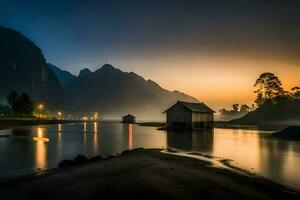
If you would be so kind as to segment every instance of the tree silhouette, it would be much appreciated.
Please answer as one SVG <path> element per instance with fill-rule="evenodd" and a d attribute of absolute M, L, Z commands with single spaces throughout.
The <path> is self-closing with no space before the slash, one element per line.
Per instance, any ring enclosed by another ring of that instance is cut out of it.
<path fill-rule="evenodd" d="M 18 98 L 18 93 L 15 91 L 11 92 L 7 97 L 7 101 L 10 106 L 12 111 L 14 114 L 15 116 L 16 114 L 16 102 Z"/>
<path fill-rule="evenodd" d="M 239 104 L 233 104 L 232 107 L 233 112 L 238 112 L 239 110 Z"/>
<path fill-rule="evenodd" d="M 255 101 L 258 106 L 260 106 L 265 102 L 269 100 L 273 100 L 276 97 L 281 96 L 285 94 L 285 92 L 282 87 L 282 83 L 281 82 L 277 76 L 270 72 L 264 72 L 266 73 L 262 73 L 256 81 L 254 85 L 254 87 L 257 89 L 253 92 L 257 93 L 257 96 Z"/>
<path fill-rule="evenodd" d="M 240 106 L 240 111 L 241 113 L 245 113 L 249 112 L 250 108 L 248 105 L 244 104 Z"/>
<path fill-rule="evenodd" d="M 28 94 L 24 93 L 23 92 L 19 98 L 18 97 L 17 104 L 19 114 L 26 115 L 32 115 L 33 110 L 34 106 L 34 104 L 31 98 Z"/>
<path fill-rule="evenodd" d="M 27 115 L 32 115 L 33 110 L 34 106 L 34 102 L 33 101 L 29 95 L 25 93 L 22 93 L 20 97 L 17 92 L 14 91 L 7 96 L 7 101 L 10 106 L 12 111 L 14 114 L 15 115 L 24 115 L 29 116 Z"/>
<path fill-rule="evenodd" d="M 300 98 L 300 87 L 296 86 L 297 87 L 294 87 L 291 89 L 293 93 L 292 92 L 292 97 L 295 98 Z"/>
<path fill-rule="evenodd" d="M 225 120 L 230 120 L 241 117 L 248 113 L 250 110 L 250 106 L 246 105 L 247 104 L 242 104 L 240 107 L 239 104 L 235 103 L 234 105 L 233 103 L 231 110 L 226 110 L 228 109 L 223 108 L 218 111 L 219 113 L 220 119 Z"/>

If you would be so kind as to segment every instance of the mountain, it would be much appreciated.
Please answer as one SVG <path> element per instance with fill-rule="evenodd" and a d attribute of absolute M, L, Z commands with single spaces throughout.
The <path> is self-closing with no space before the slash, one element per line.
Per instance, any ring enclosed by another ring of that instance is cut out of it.
<path fill-rule="evenodd" d="M 11 29 L 0 26 L 0 96 L 2 100 L 11 92 L 14 90 L 20 92 L 25 92 L 31 95 L 36 102 L 48 102 L 48 106 L 55 106 L 61 103 L 62 94 L 62 90 L 56 75 L 50 70 L 40 49 L 31 41 L 18 32 Z"/>
<path fill-rule="evenodd" d="M 198 100 L 192 97 L 178 91 L 169 91 L 160 87 L 158 84 L 151 80 L 146 80 L 142 77 L 132 72 L 124 72 L 107 63 L 97 70 L 93 72 L 86 68 L 82 70 L 77 77 L 66 71 L 62 70 L 58 67 L 46 62 L 41 50 L 35 44 L 18 32 L 11 29 L 5 28 L 0 26 L 0 102 L 3 102 L 8 94 L 13 91 L 24 92 L 28 93 L 37 102 L 41 102 L 46 103 L 47 107 L 51 109 L 58 107 L 63 108 L 67 112 L 78 116 L 89 115 L 95 112 L 99 112 L 102 117 L 113 118 L 119 118 L 123 115 L 130 113 L 137 116 L 137 120 L 146 119 L 160 119 L 163 117 L 162 112 L 167 108 L 179 100 L 193 102 L 198 102 Z"/>
<path fill-rule="evenodd" d="M 296 125 L 300 125 L 300 99 L 293 99 L 285 98 L 287 99 L 282 99 L 279 101 L 275 103 L 271 102 L 267 102 L 255 110 L 251 112 L 250 112 L 243 117 L 233 120 L 230 121 L 231 124 L 248 125 L 270 125 L 283 126 Z"/>
<path fill-rule="evenodd" d="M 87 76 L 88 74 L 89 76 L 92 72 L 87 68 L 85 68 L 81 70 L 78 76 L 79 79 L 81 79 Z"/>
<path fill-rule="evenodd" d="M 72 84 L 77 78 L 76 76 L 67 71 L 62 70 L 58 67 L 50 63 L 47 63 L 48 67 L 54 72 L 60 83 L 63 88 L 65 89 L 69 88 Z"/>
<path fill-rule="evenodd" d="M 163 117 L 162 112 L 178 100 L 193 102 L 199 102 L 198 100 L 192 97 L 178 91 L 169 91 L 160 87 L 158 84 L 151 80 L 146 80 L 142 77 L 132 72 L 124 72 L 116 68 L 109 64 L 105 64 L 99 69 L 93 72 L 89 71 L 75 81 L 70 89 L 66 93 L 68 100 L 68 110 L 73 113 L 80 115 L 84 113 L 88 114 L 98 111 L 103 117 L 119 118 L 123 115 L 130 113 L 136 115 L 137 119 L 160 119 Z"/>

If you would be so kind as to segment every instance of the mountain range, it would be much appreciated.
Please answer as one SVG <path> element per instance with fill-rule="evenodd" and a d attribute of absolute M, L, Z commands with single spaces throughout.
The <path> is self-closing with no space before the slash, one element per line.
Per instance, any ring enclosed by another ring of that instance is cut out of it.
<path fill-rule="evenodd" d="M 119 118 L 123 115 L 130 113 L 136 115 L 137 119 L 160 119 L 163 117 L 162 113 L 166 108 L 174 103 L 178 100 L 193 102 L 198 102 L 197 99 L 187 95 L 178 91 L 169 91 L 161 87 L 155 82 L 151 80 L 147 80 L 140 76 L 132 72 L 125 72 L 108 64 L 106 64 L 94 71 L 85 68 L 81 70 L 78 77 L 65 70 L 50 63 L 46 63 L 46 60 L 40 48 L 20 33 L 11 29 L 0 26 L 0 98 L 2 103 L 5 102 L 5 98 L 11 91 L 25 92 L 31 95 L 36 103 L 44 102 L 48 108 L 53 111 L 60 109 L 66 113 L 78 116 L 86 115 L 90 115 L 95 112 L 99 112 L 102 117 Z"/>
<path fill-rule="evenodd" d="M 193 102 L 198 102 L 197 99 L 187 95 L 178 91 L 169 91 L 159 86 L 158 84 L 151 80 L 146 80 L 142 77 L 132 72 L 124 72 L 116 68 L 109 64 L 106 64 L 93 72 L 86 68 L 81 71 L 78 76 L 75 76 L 50 64 L 48 64 L 57 76 L 64 90 L 65 97 L 68 103 L 66 104 L 65 109 L 69 112 L 78 115 L 85 113 L 99 112 L 106 117 L 112 118 L 116 118 L 129 113 L 136 115 L 139 119 L 158 119 L 162 118 L 162 112 L 178 100 Z"/>

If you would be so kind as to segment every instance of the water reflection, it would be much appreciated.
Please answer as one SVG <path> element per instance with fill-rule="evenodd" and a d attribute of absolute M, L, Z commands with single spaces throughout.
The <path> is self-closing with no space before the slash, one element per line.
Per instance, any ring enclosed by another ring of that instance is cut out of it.
<path fill-rule="evenodd" d="M 62 155 L 62 124 L 58 124 L 57 131 L 57 152 L 59 159 Z"/>
<path fill-rule="evenodd" d="M 83 125 L 83 130 L 85 134 L 87 131 L 87 122 L 84 122 Z"/>
<path fill-rule="evenodd" d="M 13 130 L 12 128 L 11 134 L 14 136 L 27 136 L 31 134 L 32 132 L 32 130 L 27 128 L 14 128 Z"/>
<path fill-rule="evenodd" d="M 132 142 L 133 138 L 132 139 L 133 135 L 133 129 L 132 124 L 128 124 L 128 132 L 129 136 L 128 145 L 128 149 L 132 149 L 132 148 L 133 142 L 132 144 L 133 140 Z"/>
<path fill-rule="evenodd" d="M 97 133 L 98 131 L 98 123 L 96 122 L 93 123 L 94 133 Z"/>
<path fill-rule="evenodd" d="M 214 140 L 214 133 L 213 129 L 209 128 L 207 129 L 202 129 L 190 131 L 182 131 L 178 132 L 169 130 L 168 132 L 167 130 L 167 146 L 174 149 L 188 151 L 197 151 L 201 150 L 201 152 L 208 153 L 212 153 L 213 144 Z"/>
<path fill-rule="evenodd" d="M 34 139 L 32 140 L 39 142 L 49 142 L 49 138 L 45 137 L 44 136 L 44 128 L 38 127 L 37 130 L 37 136 L 32 138 Z"/>
<path fill-rule="evenodd" d="M 58 124 L 58 132 L 61 132 L 62 130 L 62 124 Z"/>
<path fill-rule="evenodd" d="M 296 187 L 300 188 L 300 172 L 298 169 L 300 165 L 300 142 L 287 141 L 272 139 L 264 136 L 269 134 L 261 131 L 247 130 L 217 129 L 205 129 L 185 132 L 159 131 L 152 127 L 144 127 L 133 124 L 126 124 L 107 122 L 83 122 L 85 123 L 42 126 L 36 127 L 25 127 L 11 130 L 13 136 L 0 138 L 0 176 L 8 176 L 7 171 L 14 172 L 18 170 L 56 167 L 62 159 L 71 159 L 80 153 L 89 156 L 101 154 L 103 156 L 110 154 L 119 153 L 124 150 L 138 147 L 151 148 L 164 148 L 169 147 L 180 150 L 197 152 L 216 156 L 234 160 L 239 166 L 249 170 L 254 169 L 256 173 L 278 181 L 287 180 L 293 183 Z M 46 143 L 43 138 L 49 139 Z"/>
<path fill-rule="evenodd" d="M 47 151 L 45 142 L 49 142 L 49 138 L 44 137 L 44 128 L 39 127 L 36 129 L 37 133 L 37 137 L 33 137 L 33 140 L 36 141 L 36 168 L 42 169 L 46 167 L 46 157 Z"/>
<path fill-rule="evenodd" d="M 87 144 L 87 134 L 85 132 L 83 135 L 84 146 L 88 145 Z"/>
<path fill-rule="evenodd" d="M 96 154 L 98 151 L 98 142 L 99 144 L 98 137 L 98 122 L 94 122 L 93 125 L 93 133 L 94 131 L 93 137 L 93 141 L 94 153 Z"/>

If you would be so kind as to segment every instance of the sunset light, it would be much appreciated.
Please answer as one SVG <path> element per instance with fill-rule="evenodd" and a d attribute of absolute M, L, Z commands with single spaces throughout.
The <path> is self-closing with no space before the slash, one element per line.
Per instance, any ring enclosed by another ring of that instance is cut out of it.
<path fill-rule="evenodd" d="M 2 0 L 0 6 L 0 200 L 20 200 L 37 198 L 43 200 L 92 200 L 96 199 L 129 200 L 300 200 L 300 30 L 300 0 L 83 0 L 42 0 Z"/>

